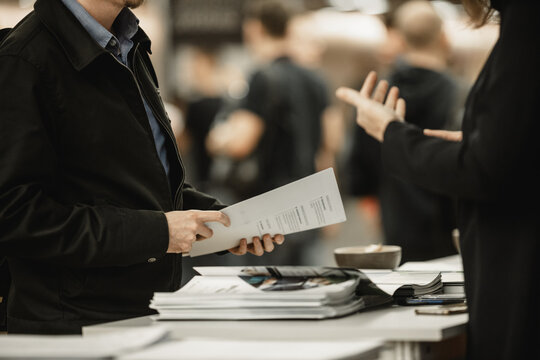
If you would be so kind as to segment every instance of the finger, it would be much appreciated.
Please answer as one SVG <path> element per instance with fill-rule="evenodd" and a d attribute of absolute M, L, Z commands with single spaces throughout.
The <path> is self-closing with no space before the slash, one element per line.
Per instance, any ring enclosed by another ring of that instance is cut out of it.
<path fill-rule="evenodd" d="M 393 86 L 390 90 L 387 97 L 385 104 L 385 106 L 393 110 L 396 108 L 397 102 L 399 98 L 399 90 L 397 87 Z"/>
<path fill-rule="evenodd" d="M 336 94 L 337 97 L 347 103 L 351 105 L 356 106 L 359 104 L 361 100 L 361 96 L 359 92 L 353 89 L 344 87 L 341 87 L 337 89 Z"/>
<path fill-rule="evenodd" d="M 359 93 L 359 95 L 366 98 L 370 98 L 377 81 L 377 75 L 375 71 L 370 71 L 370 72 L 367 76 L 361 89 Z"/>
<path fill-rule="evenodd" d="M 429 129 L 424 129 L 423 133 L 427 136 L 435 137 L 439 138 L 444 139 L 446 140 L 447 136 L 446 131 L 437 130 Z"/>
<path fill-rule="evenodd" d="M 389 85 L 387 81 L 385 80 L 381 80 L 383 81 L 380 81 L 376 88 L 374 93 L 372 99 L 380 103 L 383 103 L 387 93 Z"/>
<path fill-rule="evenodd" d="M 272 237 L 268 234 L 267 234 L 263 236 L 263 240 L 264 250 L 267 252 L 272 252 L 274 249 L 274 245 L 272 239 Z"/>
<path fill-rule="evenodd" d="M 203 224 L 202 224 L 198 226 L 196 231 L 197 239 L 197 240 L 201 240 L 212 237 L 213 233 L 212 229 Z"/>
<path fill-rule="evenodd" d="M 283 244 L 283 243 L 285 239 L 284 235 L 280 234 L 278 234 L 274 236 L 273 241 L 279 245 Z"/>
<path fill-rule="evenodd" d="M 438 130 L 426 129 L 425 128 L 424 133 L 426 136 L 430 136 L 440 138 L 444 140 L 457 142 L 462 141 L 462 132 L 460 131 L 452 131 Z"/>
<path fill-rule="evenodd" d="M 255 255 L 260 256 L 261 256 L 264 254 L 264 250 L 259 237 L 253 237 L 253 241 L 251 245 L 250 243 L 250 248 L 248 248 L 248 251 Z"/>
<path fill-rule="evenodd" d="M 245 255 L 247 251 L 247 241 L 244 237 L 244 239 L 241 239 L 239 245 L 236 247 L 228 250 L 230 252 L 235 255 Z"/>
<path fill-rule="evenodd" d="M 403 119 L 405 118 L 406 108 L 406 103 L 404 99 L 403 98 L 399 98 L 396 105 L 396 110 L 397 115 Z"/>
<path fill-rule="evenodd" d="M 222 212 L 218 211 L 200 211 L 197 216 L 198 220 L 202 221 L 203 222 L 218 222 L 222 223 L 226 227 L 230 226 L 230 220 L 228 216 Z"/>

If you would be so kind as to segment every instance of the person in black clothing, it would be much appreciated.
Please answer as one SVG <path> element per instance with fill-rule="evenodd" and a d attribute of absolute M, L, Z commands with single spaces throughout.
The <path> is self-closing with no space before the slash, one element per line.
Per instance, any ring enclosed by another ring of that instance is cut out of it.
<path fill-rule="evenodd" d="M 200 46 L 194 48 L 192 52 L 189 69 L 193 77 L 193 85 L 192 94 L 186 102 L 185 127 L 179 141 L 189 145 L 181 144 L 186 152 L 184 159 L 189 158 L 192 171 L 189 175 L 192 182 L 197 184 L 197 187 L 206 191 L 211 187 L 211 176 L 212 159 L 205 146 L 206 138 L 217 115 L 221 111 L 225 101 L 220 94 L 221 90 L 216 77 L 219 72 L 218 63 L 218 48 L 210 46 Z"/>
<path fill-rule="evenodd" d="M 468 97 L 461 133 L 441 130 L 423 130 L 416 126 L 405 122 L 405 102 L 398 98 L 398 88 L 392 88 L 386 97 L 388 84 L 381 81 L 375 90 L 376 74 L 370 74 L 360 92 L 344 88 L 337 90 L 338 97 L 356 106 L 358 112 L 357 123 L 382 144 L 383 163 L 390 173 L 404 180 L 459 199 L 459 217 L 460 243 L 465 275 L 465 284 L 469 314 L 467 347 L 469 359 L 539 359 L 540 351 L 537 342 L 540 337 L 540 309 L 538 305 L 540 270 L 538 263 L 540 227 L 538 204 L 540 200 L 540 172 L 535 168 L 540 155 L 539 126 L 537 105 L 540 92 L 540 34 L 537 28 L 537 15 L 540 10 L 540 2 L 521 0 L 492 0 L 489 7 L 485 1 L 463 1 L 474 17 L 484 22 L 493 10 L 498 10 L 501 20 L 499 38 Z"/>
<path fill-rule="evenodd" d="M 453 200 L 449 197 L 429 191 L 395 177 L 383 168 L 380 159 L 380 143 L 368 135 L 361 127 L 356 127 L 350 159 L 351 186 L 352 194 L 357 196 L 376 195 L 379 199 L 385 243 L 402 246 L 402 262 L 428 260 L 457 253 L 452 241 L 452 232 L 455 227 L 455 212 Z M 422 128 L 439 129 L 447 128 L 453 124 L 457 107 L 457 86 L 454 80 L 445 72 L 448 47 L 442 28 L 442 21 L 428 1 L 411 1 L 399 7 L 394 14 L 394 27 L 403 40 L 405 51 L 388 77 L 388 82 L 400 89 L 401 97 L 407 101 L 407 122 Z"/>
<path fill-rule="evenodd" d="M 7 256 L 12 282 L 9 292 L 7 328 L 10 333 L 81 333 L 81 326 L 155 313 L 147 307 L 155 291 L 176 291 L 180 286 L 182 252 L 188 252 L 194 241 L 212 237 L 206 222 L 219 222 L 227 226 L 230 220 L 220 211 L 223 205 L 184 182 L 184 172 L 170 124 L 159 95 L 157 79 L 150 61 L 150 40 L 139 27 L 135 15 L 127 8 L 139 6 L 143 0 L 38 0 L 33 11 L 12 30 L 0 44 L 0 211 L 0 259 Z M 248 251 L 260 254 L 273 248 L 272 238 L 267 236 L 261 241 L 258 237 L 250 249 L 244 240 L 231 252 L 241 255 Z M 284 240 L 277 235 L 273 240 L 280 243 Z"/>
<path fill-rule="evenodd" d="M 235 181 L 243 186 L 238 189 L 240 198 L 244 199 L 273 189 L 311 174 L 315 172 L 315 159 L 321 144 L 321 124 L 323 113 L 327 106 L 327 89 L 323 81 L 312 71 L 298 65 L 288 56 L 289 50 L 287 31 L 290 13 L 283 3 L 278 1 L 265 1 L 257 3 L 248 9 L 244 25 L 245 41 L 253 54 L 266 64 L 251 76 L 248 93 L 239 106 L 226 120 L 211 130 L 207 143 L 209 150 L 216 155 L 224 155 L 251 165 L 252 179 L 243 182 Z M 316 232 L 312 231 L 293 235 L 287 247 L 272 255 L 259 259 L 264 263 L 295 265 L 301 263 L 303 248 L 307 242 L 314 239 Z M 244 170 L 241 175 L 245 175 L 250 171 Z"/>

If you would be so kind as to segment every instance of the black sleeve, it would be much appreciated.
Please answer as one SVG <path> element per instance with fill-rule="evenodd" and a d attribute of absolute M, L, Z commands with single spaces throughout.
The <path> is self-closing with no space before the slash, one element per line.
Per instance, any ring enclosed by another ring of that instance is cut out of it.
<path fill-rule="evenodd" d="M 532 192 L 537 195 L 540 182 L 537 168 L 540 145 L 538 130 L 539 117 L 537 107 L 540 91 L 540 44 L 534 11 L 529 8 L 529 2 L 514 2 L 509 5 L 504 17 L 500 38 L 488 67 L 484 84 L 476 95 L 473 109 L 469 109 L 476 125 L 470 130 L 465 123 L 464 141 L 460 143 L 449 142 L 424 136 L 419 128 L 409 124 L 396 122 L 391 123 L 386 130 L 382 147 L 383 162 L 390 172 L 402 179 L 414 182 L 432 190 L 452 196 L 477 200 L 494 200 L 501 196 L 525 195 Z"/>
<path fill-rule="evenodd" d="M 160 257 L 165 255 L 168 245 L 168 227 L 164 213 L 157 211 L 134 210 L 108 206 L 91 206 L 83 204 L 65 205 L 55 200 L 50 190 L 56 186 L 61 168 L 51 136 L 51 131 L 45 124 L 50 112 L 46 111 L 51 104 L 52 93 L 37 68 L 21 58 L 3 55 L 0 60 L 0 254 L 21 258 L 28 258 L 75 267 L 121 266 L 145 262 L 150 257 Z"/>
<path fill-rule="evenodd" d="M 191 185 L 186 183 L 183 187 L 183 209 L 188 210 L 220 210 L 226 207 L 226 205 L 224 205 L 216 199 L 204 193 L 198 191 Z"/>
<path fill-rule="evenodd" d="M 350 191 L 353 196 L 361 196 L 376 195 L 380 184 L 381 162 L 381 146 L 379 142 L 370 136 L 359 126 L 355 126 L 353 137 L 352 147 L 349 160 L 350 178 Z"/>

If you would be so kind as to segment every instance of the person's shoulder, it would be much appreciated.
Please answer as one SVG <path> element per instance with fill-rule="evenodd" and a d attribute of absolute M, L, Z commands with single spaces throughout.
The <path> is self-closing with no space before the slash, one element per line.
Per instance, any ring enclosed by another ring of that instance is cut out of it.
<path fill-rule="evenodd" d="M 39 49 L 45 49 L 50 41 L 44 41 L 47 35 L 43 25 L 34 12 L 31 12 L 12 29 L 0 43 L 0 58 L 7 57 L 17 57 L 32 63 L 37 62 L 40 57 L 39 53 Z"/>
<path fill-rule="evenodd" d="M 291 72 L 293 72 L 311 86 L 321 88 L 326 88 L 326 82 L 322 75 L 316 70 L 303 65 L 291 60 L 285 64 L 284 62 L 285 66 L 289 68 Z"/>
<path fill-rule="evenodd" d="M 265 65 L 254 70 L 249 77 L 249 88 L 260 87 L 266 87 L 270 82 L 273 77 L 272 65 Z"/>

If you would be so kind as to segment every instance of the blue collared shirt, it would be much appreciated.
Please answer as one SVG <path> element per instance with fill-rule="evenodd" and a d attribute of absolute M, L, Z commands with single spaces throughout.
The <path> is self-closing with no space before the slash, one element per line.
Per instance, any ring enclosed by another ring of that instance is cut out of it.
<path fill-rule="evenodd" d="M 124 8 L 117 17 L 113 25 L 117 36 L 114 35 L 100 24 L 79 4 L 77 0 L 62 0 L 65 6 L 69 9 L 91 36 L 100 46 L 114 55 L 126 66 L 131 67 L 128 59 L 128 55 L 134 44 L 131 40 L 138 30 L 139 19 L 127 8 Z M 166 138 L 161 128 L 148 103 L 141 94 L 147 116 L 150 124 L 154 139 L 157 152 L 167 175 L 169 174 L 170 167 L 167 155 L 166 144 Z"/>

